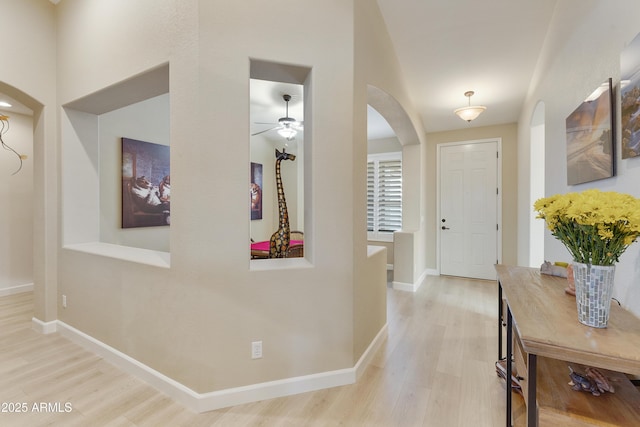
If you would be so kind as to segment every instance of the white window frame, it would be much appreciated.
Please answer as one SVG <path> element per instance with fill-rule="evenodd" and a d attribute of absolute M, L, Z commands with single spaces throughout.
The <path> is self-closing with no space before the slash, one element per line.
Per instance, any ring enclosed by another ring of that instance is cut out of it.
<path fill-rule="evenodd" d="M 367 235 L 369 241 L 374 241 L 393 242 L 394 231 L 399 231 L 402 227 L 402 152 L 387 152 L 389 153 L 368 154 L 367 167 Z M 380 191 L 381 187 L 380 182 L 380 162 L 399 161 L 401 169 L 400 174 L 400 213 L 398 218 L 400 222 L 400 226 L 397 230 L 391 231 L 379 231 Z M 370 193 L 372 194 L 373 203 L 371 208 L 373 213 L 373 231 L 369 231 L 370 217 Z M 370 180 L 369 165 L 373 162 L 373 184 L 370 189 Z"/>

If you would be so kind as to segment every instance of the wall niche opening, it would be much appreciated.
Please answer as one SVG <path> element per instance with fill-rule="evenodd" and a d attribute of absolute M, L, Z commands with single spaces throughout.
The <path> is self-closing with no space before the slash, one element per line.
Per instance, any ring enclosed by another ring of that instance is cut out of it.
<path fill-rule="evenodd" d="M 122 137 L 152 143 L 161 146 L 170 146 L 170 119 L 169 64 L 164 64 L 118 83 L 63 105 L 61 133 L 62 139 L 62 166 L 63 246 L 67 249 L 81 251 L 163 267 L 170 266 L 170 242 L 169 225 L 158 227 L 123 228 L 123 195 L 126 169 L 123 162 Z"/>
<path fill-rule="evenodd" d="M 265 268 L 270 263 L 266 260 L 278 261 L 289 259 L 289 263 L 309 258 L 312 238 L 307 226 L 311 220 L 308 202 L 310 198 L 310 143 L 309 133 L 311 116 L 309 98 L 310 68 L 252 60 L 250 78 L 250 158 L 249 171 L 250 203 L 250 222 L 249 226 L 251 242 L 250 253 L 253 268 Z"/>

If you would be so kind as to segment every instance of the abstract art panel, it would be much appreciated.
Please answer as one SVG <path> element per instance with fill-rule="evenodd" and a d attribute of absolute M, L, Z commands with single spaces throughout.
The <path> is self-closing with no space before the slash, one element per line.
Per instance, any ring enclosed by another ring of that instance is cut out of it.
<path fill-rule="evenodd" d="M 567 159 L 567 185 L 573 185 L 608 178 L 614 176 L 615 168 L 614 137 L 612 95 L 612 80 L 608 79 L 581 103 L 566 119 Z"/>
<path fill-rule="evenodd" d="M 621 154 L 623 159 L 640 156 L 640 33 L 634 39 L 623 51 L 621 55 L 621 130 L 622 150 Z"/>

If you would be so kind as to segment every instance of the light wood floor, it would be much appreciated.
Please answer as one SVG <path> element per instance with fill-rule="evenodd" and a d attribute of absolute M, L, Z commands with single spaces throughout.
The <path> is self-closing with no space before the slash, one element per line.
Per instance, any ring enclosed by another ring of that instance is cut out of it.
<path fill-rule="evenodd" d="M 425 426 L 442 427 L 459 426 L 492 427 L 505 425 L 504 382 L 497 377 L 494 366 L 497 356 L 497 284 L 493 282 L 430 276 L 416 294 L 388 289 L 388 338 L 357 384 L 248 404 L 201 414 L 193 413 L 139 380 L 122 372 L 102 359 L 56 334 L 42 335 L 32 331 L 33 301 L 31 292 L 0 298 L 0 403 L 6 411 L 11 403 L 27 403 L 27 413 L 0 413 L 0 426 L 217 426 Z M 62 411 L 67 401 L 71 406 L 71 412 L 49 413 L 33 412 L 33 403 L 60 404 Z M 523 412 L 520 396 L 513 395 L 518 414 Z"/>

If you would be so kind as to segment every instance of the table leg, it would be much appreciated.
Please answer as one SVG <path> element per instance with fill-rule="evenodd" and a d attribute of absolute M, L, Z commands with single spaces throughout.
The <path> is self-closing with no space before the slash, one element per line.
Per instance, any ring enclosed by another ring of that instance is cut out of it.
<path fill-rule="evenodd" d="M 537 427 L 537 399 L 536 395 L 537 381 L 537 356 L 534 354 L 528 353 L 528 365 L 527 369 L 528 375 L 527 385 L 528 391 L 527 414 L 527 427 Z"/>
<path fill-rule="evenodd" d="M 512 427 L 512 393 L 511 380 L 512 364 L 513 352 L 512 343 L 513 345 L 512 336 L 512 319 L 511 310 L 507 304 L 507 316 L 506 347 L 506 376 L 505 380 L 506 390 L 506 427 Z"/>
<path fill-rule="evenodd" d="M 503 317 L 503 310 L 502 291 L 502 287 L 500 281 L 498 281 L 498 360 L 502 359 L 502 329 L 504 320 Z"/>

